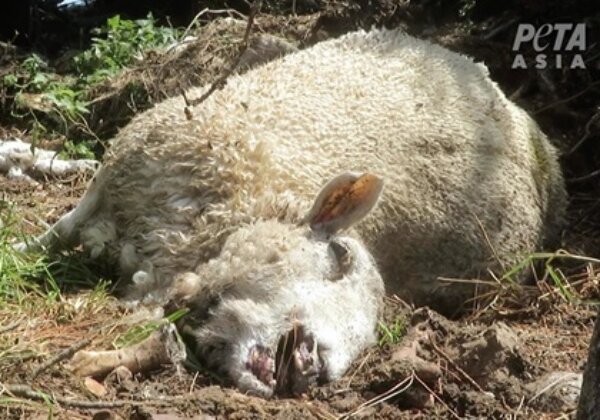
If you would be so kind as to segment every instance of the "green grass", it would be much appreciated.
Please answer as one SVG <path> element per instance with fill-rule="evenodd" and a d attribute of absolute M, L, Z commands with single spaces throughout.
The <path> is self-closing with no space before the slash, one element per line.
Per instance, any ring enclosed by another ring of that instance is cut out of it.
<path fill-rule="evenodd" d="M 63 150 L 59 154 L 59 156 L 65 159 L 94 159 L 96 158 L 94 150 L 96 143 L 95 141 L 88 140 L 76 141 L 70 140 L 66 140 L 63 144 Z"/>
<path fill-rule="evenodd" d="M 499 279 L 501 283 L 507 283 L 511 285 L 517 285 L 519 276 L 527 269 L 537 264 L 542 264 L 544 268 L 544 272 L 540 279 L 549 279 L 558 292 L 559 296 L 567 302 L 574 303 L 582 303 L 579 298 L 574 292 L 568 279 L 560 269 L 556 267 L 555 263 L 559 260 L 564 261 L 572 261 L 580 263 L 585 263 L 600 264 L 599 259 L 571 254 L 561 250 L 553 253 L 546 253 L 542 252 L 529 254 L 519 262 L 505 272 Z"/>
<path fill-rule="evenodd" d="M 32 253 L 25 254 L 15 251 L 10 243 L 13 238 L 26 239 L 18 230 L 18 219 L 9 203 L 1 201 L 0 206 L 0 303 L 22 303 L 32 294 L 53 301 L 61 296 L 55 280 L 48 269 L 48 263 L 44 255 Z M 49 280 L 43 285 L 33 279 L 45 278 Z"/>
<path fill-rule="evenodd" d="M 70 157 L 92 157 L 99 140 L 87 122 L 94 90 L 97 86 L 114 77 L 143 56 L 146 51 L 168 45 L 178 40 L 182 32 L 176 28 L 158 26 L 155 20 L 150 13 L 145 19 L 135 20 L 122 19 L 119 15 L 107 19 L 106 24 L 94 30 L 95 35 L 89 48 L 81 52 L 70 60 L 70 74 L 57 74 L 44 58 L 33 53 L 18 64 L 12 72 L 0 77 L 0 95 L 6 99 L 1 105 L 4 110 L 11 115 L 15 122 L 24 125 L 35 145 L 38 139 L 60 138 L 65 140 L 64 153 Z"/>
<path fill-rule="evenodd" d="M 378 342 L 379 346 L 385 346 L 386 344 L 393 345 L 399 342 L 405 334 L 407 330 L 407 327 L 404 319 L 400 318 L 396 318 L 391 324 L 388 324 L 381 322 L 378 323 L 378 330 L 380 338 Z"/>
<path fill-rule="evenodd" d="M 109 283 L 97 273 L 103 272 L 80 252 L 70 252 L 52 256 L 45 253 L 28 252 L 24 253 L 15 250 L 12 244 L 16 241 L 26 241 L 30 239 L 21 233 L 18 215 L 11 204 L 0 200 L 0 305 L 12 304 L 19 306 L 26 306 L 35 298 L 40 298 L 47 304 L 51 305 L 63 301 L 63 290 L 72 291 L 82 289 L 94 290 L 89 297 L 96 302 L 100 302 L 108 295 Z"/>
<path fill-rule="evenodd" d="M 113 345 L 116 348 L 124 348 L 138 343 L 142 341 L 161 326 L 167 323 L 175 322 L 187 314 L 188 310 L 186 309 L 180 309 L 170 314 L 161 320 L 148 322 L 146 324 L 134 326 L 114 340 Z"/>
<path fill-rule="evenodd" d="M 133 20 L 122 19 L 118 14 L 108 19 L 105 26 L 94 30 L 97 37 L 93 38 L 91 47 L 78 55 L 74 59 L 74 64 L 78 74 L 82 77 L 86 84 L 93 85 L 113 76 L 129 65 L 137 58 L 142 56 L 145 51 L 170 44 L 177 41 L 181 31 L 173 28 L 157 26 L 151 12 L 145 19 Z"/>

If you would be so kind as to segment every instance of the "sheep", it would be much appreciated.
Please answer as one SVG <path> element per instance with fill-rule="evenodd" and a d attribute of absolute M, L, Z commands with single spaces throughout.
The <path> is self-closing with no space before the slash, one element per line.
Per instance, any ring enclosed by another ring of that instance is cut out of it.
<path fill-rule="evenodd" d="M 528 253 L 553 244 L 560 235 L 567 199 L 556 150 L 526 112 L 507 99 L 480 63 L 397 30 L 357 31 L 286 56 L 229 79 L 226 85 L 192 110 L 194 118 L 186 119 L 182 97 L 168 99 L 133 119 L 115 138 L 104 162 L 78 206 L 29 246 L 53 249 L 82 245 L 92 256 L 113 262 L 132 284 L 128 298 L 136 302 L 173 302 L 195 308 L 189 324 L 201 359 L 211 367 L 222 370 L 242 390 L 268 396 L 280 388 L 296 394 L 315 381 L 338 379 L 358 353 L 375 341 L 375 328 L 385 290 L 419 305 L 429 305 L 445 313 L 456 309 L 475 293 L 475 282 L 446 282 L 445 278 L 472 279 L 486 277 L 488 270 L 502 272 Z M 200 97 L 207 87 L 188 90 L 187 98 Z M 291 347 L 282 351 L 281 342 L 294 337 Z M 294 362 L 281 367 L 282 353 Z"/>

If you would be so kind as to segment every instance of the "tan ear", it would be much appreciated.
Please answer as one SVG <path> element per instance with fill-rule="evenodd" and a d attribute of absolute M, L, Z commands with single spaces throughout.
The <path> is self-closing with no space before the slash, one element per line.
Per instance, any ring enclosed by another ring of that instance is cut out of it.
<path fill-rule="evenodd" d="M 360 174 L 345 173 L 332 179 L 322 188 L 306 218 L 312 229 L 316 231 L 321 231 L 332 233 L 348 228 L 362 219 L 372 210 L 381 194 L 383 187 L 382 179 L 370 173 Z"/>

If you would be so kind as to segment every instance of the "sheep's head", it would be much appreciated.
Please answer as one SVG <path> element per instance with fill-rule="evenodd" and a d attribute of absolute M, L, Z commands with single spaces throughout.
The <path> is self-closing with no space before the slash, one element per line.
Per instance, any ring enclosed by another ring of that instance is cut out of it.
<path fill-rule="evenodd" d="M 375 341 L 375 329 L 383 295 L 383 283 L 372 258 L 360 240 L 343 231 L 364 217 L 374 206 L 382 190 L 382 181 L 370 174 L 360 176 L 345 174 L 329 182 L 317 197 L 304 223 L 298 226 L 275 221 L 262 221 L 240 229 L 229 236 L 219 256 L 199 267 L 196 273 L 188 273 L 175 280 L 173 296 L 192 310 L 187 327 L 197 342 L 197 353 L 206 365 L 228 376 L 242 391 L 264 396 L 275 394 L 297 395 L 305 391 L 311 383 L 336 379 L 342 375 L 359 352 Z"/>

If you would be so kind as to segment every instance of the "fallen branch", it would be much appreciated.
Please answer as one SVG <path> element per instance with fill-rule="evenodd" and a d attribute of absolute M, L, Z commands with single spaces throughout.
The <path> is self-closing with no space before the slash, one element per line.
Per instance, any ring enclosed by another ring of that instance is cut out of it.
<path fill-rule="evenodd" d="M 599 176 L 600 176 L 600 169 L 597 169 L 590 173 L 579 177 L 571 178 L 566 180 L 567 184 L 571 184 L 590 181 L 591 180 Z"/>
<path fill-rule="evenodd" d="M 592 125 L 596 123 L 600 118 L 600 107 L 595 114 L 589 119 L 585 126 L 585 132 L 581 139 L 563 156 L 568 156 L 573 154 L 583 143 L 585 143 L 592 134 L 591 129 Z"/>
<path fill-rule="evenodd" d="M 148 405 L 166 405 L 179 400 L 185 400 L 181 397 L 169 398 L 163 398 L 159 400 L 146 400 L 142 401 L 128 400 L 102 401 L 79 400 L 66 398 L 59 396 L 52 396 L 40 391 L 36 391 L 28 385 L 22 384 L 9 384 L 7 385 L 0 385 L 0 395 L 7 393 L 12 396 L 26 399 L 34 401 L 48 402 L 48 400 L 66 407 L 85 409 L 106 409 L 123 407 L 129 405 L 133 406 Z"/>
<path fill-rule="evenodd" d="M 85 339 L 79 341 L 73 345 L 66 349 L 62 351 L 42 364 L 32 372 L 31 379 L 32 380 L 36 379 L 40 374 L 52 366 L 62 361 L 69 359 L 78 351 L 90 344 L 91 339 Z"/>
<path fill-rule="evenodd" d="M 600 81 L 595 81 L 597 82 L 592 83 L 582 90 L 568 97 L 555 102 L 549 104 L 540 108 L 540 109 L 534 111 L 532 115 L 537 115 L 548 110 L 564 104 L 569 102 L 583 95 L 588 91 L 596 86 L 600 84 Z"/>

